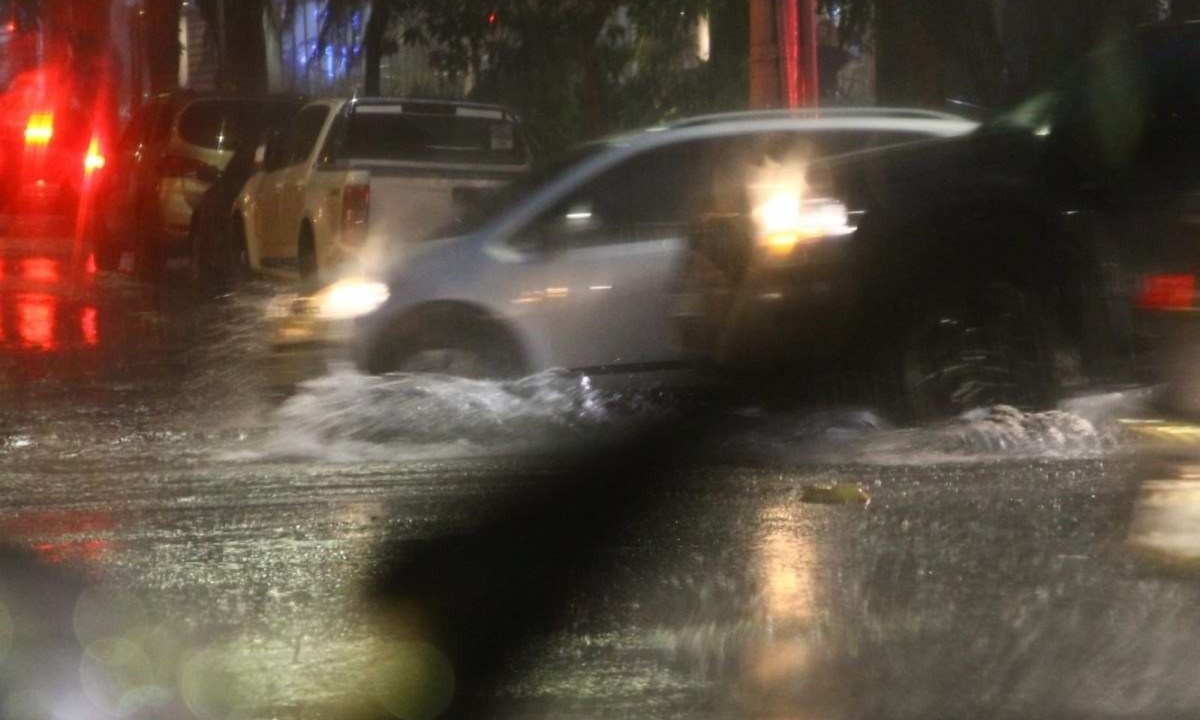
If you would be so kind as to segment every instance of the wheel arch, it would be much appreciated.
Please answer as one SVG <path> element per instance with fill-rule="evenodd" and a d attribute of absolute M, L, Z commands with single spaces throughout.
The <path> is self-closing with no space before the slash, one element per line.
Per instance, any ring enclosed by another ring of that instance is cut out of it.
<path fill-rule="evenodd" d="M 407 349 L 416 347 L 425 332 L 433 327 L 441 332 L 482 334 L 490 344 L 496 344 L 512 358 L 514 374 L 524 375 L 532 371 L 531 345 L 516 325 L 485 306 L 471 301 L 442 299 L 423 302 L 398 312 L 385 321 L 373 332 L 371 341 L 360 359 L 360 364 L 370 373 L 388 372 L 388 364 L 399 358 Z"/>

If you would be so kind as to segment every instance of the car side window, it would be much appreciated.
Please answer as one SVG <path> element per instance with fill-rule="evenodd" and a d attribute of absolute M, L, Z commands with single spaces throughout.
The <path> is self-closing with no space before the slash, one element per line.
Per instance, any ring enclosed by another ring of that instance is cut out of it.
<path fill-rule="evenodd" d="M 330 110 L 324 106 L 313 106 L 304 109 L 297 117 L 291 131 L 288 136 L 285 151 L 285 164 L 292 165 L 305 162 L 310 156 L 314 146 L 324 126 Z"/>
<path fill-rule="evenodd" d="M 687 142 L 652 150 L 632 157 L 594 178 L 542 216 L 538 223 L 543 234 L 550 234 L 570 245 L 616 244 L 646 240 L 686 225 L 692 218 L 707 187 L 707 143 Z"/>

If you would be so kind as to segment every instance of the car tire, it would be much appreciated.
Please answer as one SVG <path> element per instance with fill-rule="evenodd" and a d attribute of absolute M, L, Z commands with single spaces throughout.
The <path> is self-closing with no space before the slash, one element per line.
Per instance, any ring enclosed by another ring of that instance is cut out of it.
<path fill-rule="evenodd" d="M 310 225 L 306 222 L 302 227 L 298 241 L 297 252 L 297 258 L 301 291 L 306 293 L 316 291 L 319 287 L 319 273 L 314 234 Z"/>
<path fill-rule="evenodd" d="M 905 413 L 914 419 L 923 420 L 954 416 L 973 408 L 1004 404 L 1030 410 L 1043 408 L 1053 402 L 1057 388 L 1053 323 L 1036 294 L 1009 281 L 976 283 L 971 291 L 938 294 L 934 299 L 914 306 L 901 332 L 895 372 Z"/>
<path fill-rule="evenodd" d="M 230 271 L 230 278 L 235 283 L 240 283 L 248 281 L 252 275 L 250 265 L 248 245 L 247 243 L 243 218 L 239 215 L 232 218 L 229 227 Z"/>
<path fill-rule="evenodd" d="M 205 244 L 202 237 L 202 233 L 198 227 L 197 219 L 194 215 L 188 234 L 189 263 L 188 267 L 190 278 L 196 287 L 206 289 L 212 286 L 215 282 L 218 274 L 214 265 L 213 259 L 204 250 Z"/>
<path fill-rule="evenodd" d="M 503 327 L 492 321 L 449 310 L 436 309 L 428 311 L 417 318 L 412 333 L 389 333 L 377 339 L 370 351 L 364 367 L 373 374 L 400 372 L 433 373 L 476 379 L 510 379 L 523 375 L 524 364 L 517 344 Z"/>

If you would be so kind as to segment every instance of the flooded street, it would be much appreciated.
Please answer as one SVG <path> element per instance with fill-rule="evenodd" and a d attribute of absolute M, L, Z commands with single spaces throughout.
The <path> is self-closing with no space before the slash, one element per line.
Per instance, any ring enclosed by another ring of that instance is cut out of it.
<path fill-rule="evenodd" d="M 67 243 L 7 242 L 0 286 L 0 533 L 14 551 L 0 559 L 0 650 L 3 717 L 164 717 L 232 718 L 433 717 L 455 694 L 455 666 L 436 650 L 404 632 L 406 608 L 376 591 L 382 575 L 411 544 L 471 530 L 572 467 L 576 450 L 682 412 L 655 398 L 606 395 L 583 378 L 550 373 L 508 383 L 407 376 L 367 378 L 342 365 L 272 348 L 265 315 L 276 289 L 263 282 L 221 299 L 200 298 L 182 282 L 154 289 L 122 276 L 98 274 Z M 940 426 L 904 428 L 859 409 L 782 413 L 754 408 L 727 412 L 632 513 L 617 516 L 596 556 L 567 565 L 564 607 L 547 634 L 532 634 L 509 658 L 493 706 L 500 717 L 679 718 L 1180 717 L 1200 711 L 1193 640 L 1200 629 L 1200 586 L 1186 573 L 1166 573 L 1126 548 L 1139 483 L 1148 472 L 1117 419 L 1138 409 L 1144 394 L 1126 391 L 1034 415 L 992 408 Z M 861 487 L 870 502 L 825 502 L 810 489 L 843 483 Z"/>

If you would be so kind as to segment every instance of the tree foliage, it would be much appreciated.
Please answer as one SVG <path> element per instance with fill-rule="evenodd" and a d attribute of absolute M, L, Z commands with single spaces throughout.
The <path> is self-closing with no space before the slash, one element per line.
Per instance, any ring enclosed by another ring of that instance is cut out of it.
<path fill-rule="evenodd" d="M 881 103 L 940 106 L 953 97 L 990 108 L 1002 106 L 1059 72 L 1065 64 L 1083 54 L 1108 34 L 1157 19 L 1163 4 L 1155 0 L 857 0 L 821 0 L 826 13 L 838 19 L 838 35 L 841 43 L 865 43 L 876 52 L 878 96 Z M 1186 0 L 1175 0 L 1179 8 Z"/>
<path fill-rule="evenodd" d="M 367 61 L 368 91 L 378 89 L 372 71 L 382 53 L 369 47 L 374 41 L 424 45 L 437 69 L 470 80 L 472 98 L 504 102 L 521 111 L 535 142 L 545 151 L 555 152 L 582 139 L 620 127 L 646 123 L 736 96 L 738 104 L 745 100 L 744 79 L 737 76 L 739 61 L 744 75 L 744 58 L 717 69 L 697 64 L 688 52 L 699 14 L 746 7 L 745 0 L 472 0 L 329 0 L 328 21 L 334 22 L 356 11 L 369 10 L 372 18 L 396 19 L 399 37 L 368 34 Z M 713 88 L 714 78 L 720 78 L 724 89 Z"/>

